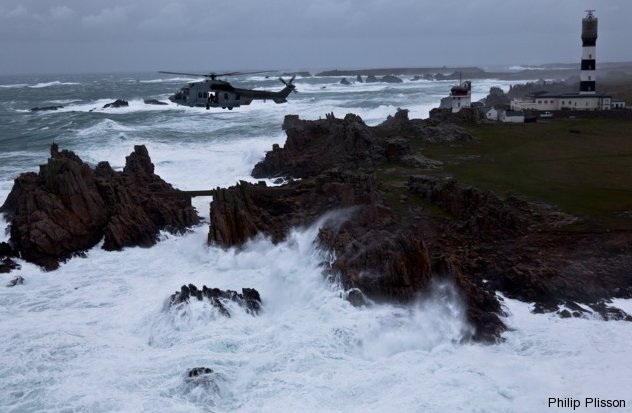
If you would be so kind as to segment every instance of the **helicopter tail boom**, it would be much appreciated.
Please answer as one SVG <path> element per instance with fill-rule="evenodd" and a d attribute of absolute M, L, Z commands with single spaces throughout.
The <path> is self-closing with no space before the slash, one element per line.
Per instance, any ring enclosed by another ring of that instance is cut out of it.
<path fill-rule="evenodd" d="M 273 98 L 274 103 L 283 103 L 287 102 L 287 98 L 289 94 L 293 91 L 296 92 L 295 88 L 297 87 L 293 84 L 295 77 L 294 75 L 290 80 L 286 82 L 283 78 L 279 77 L 279 81 L 281 81 L 284 85 L 285 83 L 285 88 L 278 92 L 277 93 L 277 97 Z"/>

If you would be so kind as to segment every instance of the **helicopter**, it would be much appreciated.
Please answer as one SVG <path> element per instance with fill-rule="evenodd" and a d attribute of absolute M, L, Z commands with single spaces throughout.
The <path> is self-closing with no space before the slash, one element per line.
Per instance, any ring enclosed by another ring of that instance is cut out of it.
<path fill-rule="evenodd" d="M 204 107 L 208 110 L 212 107 L 232 110 L 233 108 L 245 105 L 249 105 L 254 99 L 263 100 L 271 100 L 277 103 L 285 103 L 289 94 L 296 91 L 296 87 L 293 83 L 295 75 L 288 82 L 279 76 L 279 80 L 286 86 L 281 90 L 276 92 L 259 90 L 237 88 L 232 86 L 229 82 L 218 79 L 220 77 L 244 75 L 250 74 L 267 73 L 265 72 L 240 72 L 197 74 L 174 72 L 160 71 L 159 73 L 189 76 L 206 78 L 205 80 L 193 82 L 189 82 L 173 95 L 169 97 L 170 101 L 180 105 L 184 105 L 192 107 Z"/>

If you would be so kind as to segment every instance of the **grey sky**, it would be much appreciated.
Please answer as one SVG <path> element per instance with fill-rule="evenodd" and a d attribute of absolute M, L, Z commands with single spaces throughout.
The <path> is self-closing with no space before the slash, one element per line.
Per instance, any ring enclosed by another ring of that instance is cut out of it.
<path fill-rule="evenodd" d="M 604 61 L 632 61 L 632 23 L 632 0 L 307 0 L 231 0 L 222 2 L 210 0 L 1 0 L 0 5 L 0 74 L 21 73 L 60 73 L 162 70 L 300 69 L 407 66 L 521 64 L 580 61 L 580 22 L 586 8 L 595 8 L 600 21 L 597 59 Z"/>

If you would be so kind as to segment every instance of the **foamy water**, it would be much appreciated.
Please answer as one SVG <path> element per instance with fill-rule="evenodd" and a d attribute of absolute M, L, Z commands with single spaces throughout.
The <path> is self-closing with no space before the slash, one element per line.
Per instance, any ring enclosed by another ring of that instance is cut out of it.
<path fill-rule="evenodd" d="M 501 344 L 489 346 L 461 342 L 471 331 L 464 317 L 463 303 L 450 285 L 437 284 L 411 306 L 375 305 L 356 309 L 342 298 L 343 291 L 323 277 L 319 264 L 328 257 L 313 247 L 318 226 L 294 229 L 286 242 L 274 245 L 264 238 L 254 240 L 238 251 L 206 246 L 207 222 L 178 237 L 166 233 L 155 247 L 106 252 L 95 246 L 84 258 L 72 259 L 50 274 L 22 261 L 22 270 L 0 276 L 0 412 L 529 412 L 548 411 L 548 397 L 608 397 L 629 399 L 632 330 L 627 322 L 605 322 L 595 319 L 561 319 L 553 315 L 532 315 L 530 304 L 504 299 L 510 329 Z M 399 107 L 411 109 L 411 117 L 420 117 L 435 105 L 440 90 L 449 90 L 450 82 L 408 82 L 398 85 L 338 85 L 339 79 L 296 79 L 299 91 L 286 106 L 262 102 L 228 112 L 176 107 L 144 107 L 142 98 L 161 98 L 180 85 L 178 80 L 153 75 L 137 81 L 136 76 L 100 80 L 64 79 L 75 92 L 51 84 L 38 95 L 26 87 L 0 91 L 4 134 L 0 142 L 0 202 L 6 198 L 16 175 L 46 161 L 48 145 L 54 140 L 93 164 L 104 159 L 119 169 L 135 144 L 146 144 L 159 175 L 181 189 L 203 189 L 231 185 L 241 179 L 252 180 L 248 173 L 273 144 L 286 140 L 280 126 L 286 112 L 313 119 L 332 111 L 339 117 L 353 111 L 375 125 Z M 178 309 L 167 309 L 168 296 L 187 283 L 227 289 L 256 288 L 261 294 L 264 310 L 255 317 L 232 305 L 232 318 L 221 317 L 208 303 L 195 301 Z M 214 386 L 196 386 L 184 379 L 187 369 L 202 366 L 214 369 Z M 20 113 L 15 110 L 38 105 L 41 98 L 66 102 L 68 110 L 54 113 Z M 130 107 L 89 113 L 90 108 L 120 97 L 113 90 L 129 94 Z M 200 214 L 208 220 L 209 197 L 193 199 Z M 491 85 L 508 87 L 508 83 L 475 82 L 475 94 L 483 95 Z M 55 83 L 50 79 L 8 80 L 2 85 Z M 5 289 L 4 284 L 17 274 L 25 278 L 25 285 Z M 275 82 L 252 78 L 252 87 L 278 88 Z M 617 300 L 616 306 L 632 308 L 630 300 Z M 1 229 L 0 242 L 9 238 Z M 0 217 L 0 229 L 8 224 Z"/>

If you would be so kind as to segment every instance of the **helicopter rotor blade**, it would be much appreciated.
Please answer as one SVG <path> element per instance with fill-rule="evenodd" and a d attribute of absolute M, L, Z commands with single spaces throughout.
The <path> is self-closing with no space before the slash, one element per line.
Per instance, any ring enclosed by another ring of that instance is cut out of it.
<path fill-rule="evenodd" d="M 214 73 L 207 75 L 208 76 L 212 75 L 217 77 L 230 76 L 248 75 L 253 74 L 269 73 L 274 71 L 256 71 L 252 72 L 236 72 L 218 73 L 220 74 Z"/>
<path fill-rule="evenodd" d="M 218 77 L 230 76 L 247 75 L 252 74 L 269 73 L 273 71 L 267 71 L 245 72 L 238 72 L 216 73 L 212 72 L 207 74 L 193 73 L 176 72 L 166 71 L 159 71 L 158 73 L 177 75 L 181 75 L 195 77 L 204 77 L 214 79 Z"/>
<path fill-rule="evenodd" d="M 157 72 L 160 73 L 167 74 L 180 75 L 196 77 L 206 77 L 209 75 L 203 74 L 195 74 L 178 72 L 162 71 Z"/>

